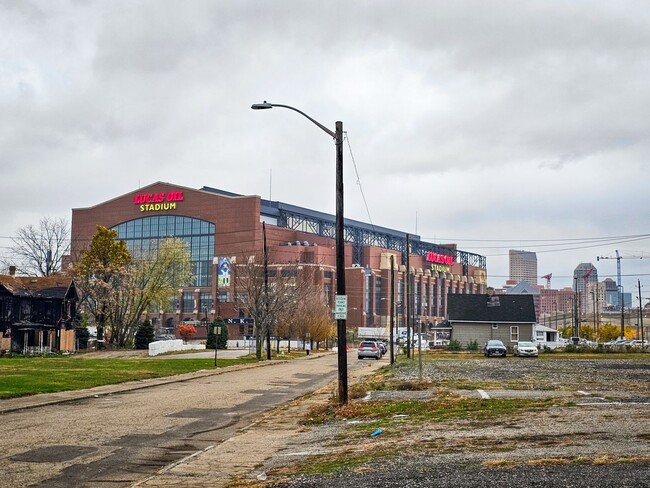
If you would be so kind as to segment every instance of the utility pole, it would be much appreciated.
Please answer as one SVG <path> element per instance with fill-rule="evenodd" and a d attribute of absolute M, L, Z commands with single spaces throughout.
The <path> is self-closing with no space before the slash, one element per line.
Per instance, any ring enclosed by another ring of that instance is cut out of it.
<path fill-rule="evenodd" d="M 597 293 L 596 291 L 592 291 L 593 295 L 593 309 L 594 313 L 593 322 L 593 333 L 597 341 L 596 330 L 596 297 Z"/>
<path fill-rule="evenodd" d="M 251 105 L 252 110 L 261 110 L 279 107 L 295 111 L 309 120 L 335 140 L 336 162 L 336 204 L 335 227 L 336 269 L 336 295 L 345 298 L 345 312 L 341 313 L 341 317 L 337 317 L 338 373 L 338 403 L 342 405 L 348 403 L 348 381 L 346 324 L 347 320 L 347 300 L 345 282 L 345 266 L 344 217 L 344 195 L 343 172 L 343 124 L 340 120 L 335 122 L 335 132 L 329 129 L 302 111 L 292 106 L 281 104 L 274 104 L 264 101 L 264 103 Z"/>
<path fill-rule="evenodd" d="M 406 234 L 406 272 L 405 276 L 406 296 L 406 319 L 407 333 L 406 350 L 407 358 L 411 360 L 411 318 L 410 287 L 411 283 L 410 262 L 409 258 L 410 254 L 410 238 L 409 234 Z"/>
<path fill-rule="evenodd" d="M 394 312 L 395 308 L 394 303 L 395 281 L 394 262 L 394 255 L 391 254 L 390 259 L 391 264 L 390 283 L 390 298 L 389 302 L 390 310 L 390 364 L 393 365 L 395 361 L 394 352 Z"/>
<path fill-rule="evenodd" d="M 643 319 L 643 305 L 642 301 L 643 299 L 641 293 L 641 287 L 640 280 L 638 280 L 639 303 L 639 318 L 641 330 L 641 348 L 643 352 L 643 350 L 645 346 L 644 338 Z"/>
<path fill-rule="evenodd" d="M 577 280 L 577 276 L 574 276 L 574 292 L 573 309 L 574 315 L 573 319 L 574 323 L 574 337 L 579 337 L 579 324 L 578 305 L 578 301 Z"/>
<path fill-rule="evenodd" d="M 625 339 L 625 295 L 623 292 L 623 288 L 621 285 L 621 339 Z"/>
<path fill-rule="evenodd" d="M 267 360 L 271 359 L 270 329 L 270 324 L 268 315 L 269 311 L 268 279 L 268 258 L 265 223 L 262 223 L 263 239 L 263 253 L 264 283 L 265 305 L 265 315 L 264 320 L 266 331 L 266 350 Z"/>

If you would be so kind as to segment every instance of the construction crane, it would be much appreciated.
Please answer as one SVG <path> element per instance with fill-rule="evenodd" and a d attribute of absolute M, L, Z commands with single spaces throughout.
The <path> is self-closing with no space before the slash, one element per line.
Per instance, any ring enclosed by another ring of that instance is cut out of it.
<path fill-rule="evenodd" d="M 600 261 L 601 259 L 616 259 L 617 261 L 617 286 L 621 293 L 622 294 L 621 270 L 621 265 L 620 261 L 622 258 L 620 255 L 618 250 L 615 250 L 616 256 L 615 258 L 612 257 L 600 256 L 597 257 L 597 261 Z M 619 304 L 620 306 L 620 301 Z"/>
<path fill-rule="evenodd" d="M 632 256 L 624 257 L 620 255 L 618 250 L 615 250 L 616 257 L 598 256 L 596 261 L 600 261 L 602 259 L 617 259 L 617 285 L 619 292 L 619 304 L 621 311 L 621 338 L 624 338 L 624 302 L 623 289 L 621 277 L 621 264 L 620 260 L 628 258 L 637 259 L 643 259 L 643 256 Z"/>
<path fill-rule="evenodd" d="M 621 259 L 643 259 L 643 256 L 621 256 L 618 250 L 615 249 L 616 257 L 601 256 L 596 257 L 598 262 L 602 259 L 616 259 L 617 263 L 617 286 L 620 292 L 622 298 L 623 289 L 622 282 L 621 263 Z M 622 301 L 618 303 L 621 307 L 623 305 Z"/>
<path fill-rule="evenodd" d="M 546 289 L 550 289 L 551 287 L 551 283 L 552 273 L 548 273 L 548 274 L 542 276 L 543 279 L 546 279 Z"/>

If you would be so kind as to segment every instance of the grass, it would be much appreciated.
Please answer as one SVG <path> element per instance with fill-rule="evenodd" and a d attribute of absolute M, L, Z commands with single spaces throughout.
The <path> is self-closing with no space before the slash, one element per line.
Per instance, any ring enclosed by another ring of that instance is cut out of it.
<path fill-rule="evenodd" d="M 296 474 L 320 474 L 329 475 L 341 470 L 346 469 L 357 468 L 370 462 L 378 458 L 385 458 L 388 454 L 384 452 L 380 453 L 376 452 L 356 453 L 350 452 L 343 456 L 329 456 L 325 455 L 319 457 L 318 463 L 307 463 L 298 470 Z"/>
<path fill-rule="evenodd" d="M 631 456 L 627 457 L 604 455 L 590 457 L 584 456 L 560 458 L 546 458 L 521 461 L 503 460 L 483 461 L 482 466 L 486 468 L 512 468 L 520 466 L 539 466 L 562 465 L 577 463 L 597 465 L 640 463 L 646 463 L 650 461 L 650 456 Z"/>
<path fill-rule="evenodd" d="M 339 470 L 352 469 L 358 470 L 366 468 L 374 462 L 411 451 L 431 450 L 439 453 L 448 452 L 464 452 L 469 447 L 496 452 L 510 452 L 515 446 L 508 442 L 496 443 L 492 441 L 482 446 L 482 439 L 460 439 L 453 441 L 428 436 L 419 440 L 417 446 L 404 444 L 411 434 L 419 431 L 424 425 L 433 433 L 437 427 L 431 425 L 462 420 L 491 426 L 497 418 L 510 418 L 535 411 L 547 409 L 557 404 L 557 399 L 482 399 L 466 398 L 443 392 L 435 399 L 426 401 L 408 400 L 378 401 L 358 401 L 342 406 L 332 404 L 315 408 L 308 415 L 307 425 L 317 425 L 332 421 L 347 421 L 343 430 L 336 439 L 332 439 L 330 446 L 344 449 L 341 451 L 312 456 L 308 462 L 298 466 L 287 467 L 283 473 L 290 476 L 298 474 L 330 474 Z M 383 431 L 377 441 L 370 441 L 370 433 L 379 428 Z"/>
<path fill-rule="evenodd" d="M 404 421 L 395 415 L 407 415 L 409 423 L 418 422 L 438 422 L 462 419 L 474 420 L 491 419 L 498 415 L 505 415 L 515 413 L 524 410 L 528 411 L 546 409 L 558 402 L 557 398 L 535 399 L 494 399 L 486 400 L 478 398 L 466 398 L 442 392 L 435 399 L 426 401 L 416 400 L 376 401 L 352 402 L 342 406 L 331 404 L 321 406 L 311 411 L 308 416 L 307 424 L 315 425 L 324 423 L 328 421 L 344 419 L 368 421 L 370 424 L 356 424 L 354 428 L 368 429 L 369 425 L 379 424 L 385 425 Z"/>
<path fill-rule="evenodd" d="M 30 395 L 82 389 L 143 379 L 169 376 L 214 368 L 214 359 L 161 359 L 138 358 L 128 359 L 91 358 L 66 356 L 45 358 L 33 357 L 13 357 L 0 359 L 0 399 Z M 236 359 L 218 359 L 219 367 L 256 362 L 255 358 L 247 357 Z"/>

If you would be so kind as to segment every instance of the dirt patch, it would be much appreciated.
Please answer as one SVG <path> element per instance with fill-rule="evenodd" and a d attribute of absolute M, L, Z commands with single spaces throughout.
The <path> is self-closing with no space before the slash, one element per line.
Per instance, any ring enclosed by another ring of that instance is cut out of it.
<path fill-rule="evenodd" d="M 509 463 L 513 466 L 525 466 L 546 460 L 551 465 L 559 463 L 589 463 L 595 466 L 606 458 L 612 463 L 630 463 L 632 471 L 641 464 L 646 471 L 650 458 L 650 426 L 647 421 L 650 405 L 643 401 L 648 395 L 648 383 L 636 382 L 636 373 L 647 370 L 649 357 L 636 360 L 601 359 L 557 359 L 541 361 L 447 360 L 425 364 L 425 379 L 433 385 L 443 385 L 450 380 L 472 381 L 475 385 L 516 382 L 519 391 L 539 389 L 552 399 L 544 409 L 523 410 L 481 419 L 449 419 L 442 421 L 418 421 L 399 414 L 384 425 L 371 420 L 341 419 L 298 430 L 285 447 L 254 470 L 232 482 L 231 486 L 325 486 L 341 476 L 354 485 L 367 472 L 389 476 L 388 471 L 398 469 L 407 480 L 409 471 L 422 471 L 421 458 L 427 458 L 426 469 L 432 470 L 458 463 L 473 463 L 482 469 Z M 435 389 L 426 391 L 375 391 L 357 402 L 382 400 L 387 402 L 410 401 L 435 401 Z M 417 367 L 401 365 L 394 372 L 395 381 L 417 380 Z M 314 404 L 305 402 L 296 405 L 292 415 L 305 415 Z M 554 399 L 552 391 L 563 394 Z M 262 473 L 265 480 L 257 479 Z"/>

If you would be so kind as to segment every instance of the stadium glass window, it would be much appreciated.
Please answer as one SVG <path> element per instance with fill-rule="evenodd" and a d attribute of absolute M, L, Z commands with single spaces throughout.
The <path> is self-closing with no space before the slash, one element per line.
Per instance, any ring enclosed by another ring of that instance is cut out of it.
<path fill-rule="evenodd" d="M 206 287 L 212 285 L 212 264 L 214 256 L 215 238 L 215 225 L 209 222 L 189 217 L 169 215 L 157 215 L 136 219 L 119 224 L 112 228 L 118 232 L 117 239 L 125 241 L 133 257 L 143 256 L 156 246 L 162 238 L 175 237 L 182 239 L 188 244 L 191 255 L 191 261 L 193 273 L 193 282 L 190 286 L 199 286 Z"/>

